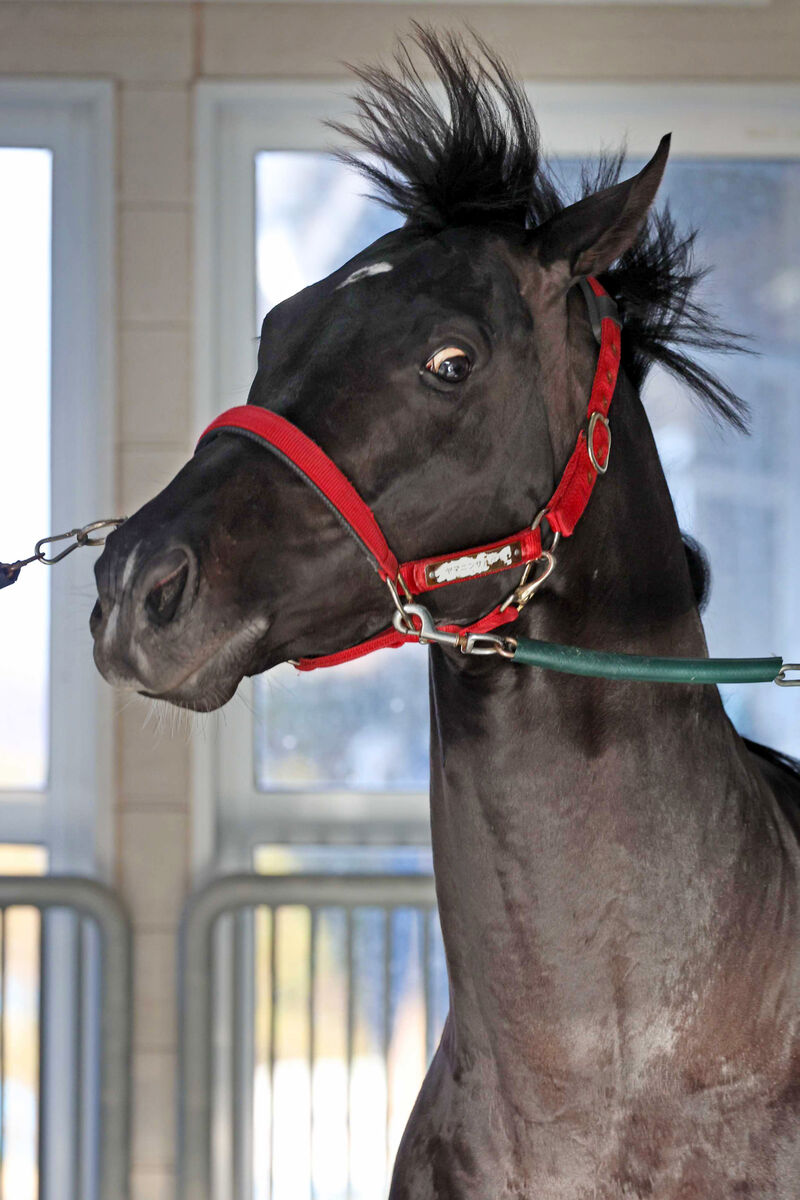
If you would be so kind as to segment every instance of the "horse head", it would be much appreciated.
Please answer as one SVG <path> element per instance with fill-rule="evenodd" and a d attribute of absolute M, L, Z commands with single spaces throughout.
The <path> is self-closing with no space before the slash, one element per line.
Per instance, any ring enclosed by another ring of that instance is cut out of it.
<path fill-rule="evenodd" d="M 670 225 L 648 226 L 648 215 L 667 161 L 668 137 L 640 173 L 619 183 L 612 168 L 577 203 L 563 203 L 541 158 L 536 123 L 522 90 L 484 47 L 478 59 L 458 42 L 419 31 L 418 38 L 447 92 L 449 112 L 440 111 L 404 50 L 396 73 L 366 70 L 361 127 L 350 132 L 367 152 L 382 151 L 387 169 L 350 158 L 406 217 L 405 226 L 381 238 L 327 277 L 273 308 L 263 321 L 256 372 L 247 403 L 274 411 L 293 423 L 324 450 L 369 504 L 398 559 L 407 560 L 498 539 L 529 522 L 553 492 L 585 412 L 598 351 L 577 281 L 598 275 L 624 299 L 625 261 L 631 277 L 663 249 Z M 200 448 L 167 487 L 111 535 L 95 570 L 99 597 L 91 617 L 96 663 L 107 680 L 195 710 L 211 710 L 228 701 L 241 679 L 285 661 L 342 650 L 386 627 L 393 613 L 386 588 L 330 509 L 285 463 L 245 438 L 223 432 Z M 430 601 L 435 618 L 473 622 L 510 590 L 506 575 L 468 581 Z M 623 370 L 642 373 L 635 340 L 623 347 Z M 673 236 L 668 270 L 685 267 L 682 244 Z M 673 370 L 685 362 L 673 351 Z M 728 403 L 720 385 L 714 398 Z"/>

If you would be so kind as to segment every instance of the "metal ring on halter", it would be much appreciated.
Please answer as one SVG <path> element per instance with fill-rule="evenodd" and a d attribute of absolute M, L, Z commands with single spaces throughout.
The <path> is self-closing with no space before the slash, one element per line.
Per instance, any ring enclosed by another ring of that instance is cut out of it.
<path fill-rule="evenodd" d="M 513 659 L 516 653 L 518 644 L 517 639 L 511 636 L 506 636 L 501 638 L 499 644 L 494 645 L 494 651 L 503 657 L 509 659 Z"/>
<path fill-rule="evenodd" d="M 527 563 L 518 584 L 500 605 L 500 612 L 505 611 L 526 586 L 534 564 L 547 560 L 546 569 L 542 576 L 535 581 L 536 585 L 523 602 L 525 604 L 538 586 L 549 576 L 556 564 L 554 553 L 561 539 L 560 531 L 551 531 L 553 539 L 549 549 L 543 551 L 539 558 Z M 535 531 L 547 515 L 548 509 L 545 507 L 540 509 L 530 527 L 531 531 Z"/>
<path fill-rule="evenodd" d="M 505 611 L 512 603 L 519 609 L 523 608 L 553 571 L 557 561 L 554 554 L 550 551 L 544 551 L 536 563 L 544 562 L 545 566 L 541 573 L 529 582 L 526 582 L 532 563 L 528 565 L 520 583 L 506 598 L 500 606 L 500 612 Z"/>
<path fill-rule="evenodd" d="M 98 520 L 91 523 L 85 526 L 77 533 L 76 538 L 79 545 L 84 546 L 99 546 L 104 544 L 106 540 L 106 535 L 99 537 L 91 537 L 90 534 L 100 529 L 110 526 L 116 528 L 128 519 L 124 517 L 122 518 L 117 518 Z"/>
<path fill-rule="evenodd" d="M 785 663 L 780 671 L 774 681 L 778 686 L 787 687 L 800 687 L 800 679 L 791 680 L 786 678 L 786 671 L 800 672 L 800 663 Z"/>
<path fill-rule="evenodd" d="M 611 433 L 608 419 L 598 411 L 591 413 L 587 434 L 587 449 L 591 464 L 599 475 L 604 475 L 608 468 L 610 458 L 611 442 Z M 595 454 L 594 447 L 594 432 L 598 424 L 602 424 L 606 431 L 608 439 L 608 446 L 604 463 L 600 464 Z"/>
<path fill-rule="evenodd" d="M 399 594 L 396 584 L 387 576 L 385 581 L 390 593 L 394 605 L 402 621 L 406 632 L 416 636 L 418 632 L 413 623 L 408 613 L 404 604 L 401 600 Z M 401 576 L 398 575 L 398 581 L 403 589 L 406 597 L 406 601 L 410 603 L 412 601 L 412 597 Z"/>
<path fill-rule="evenodd" d="M 530 527 L 531 531 L 535 531 L 540 526 L 541 522 L 548 514 L 548 509 L 545 507 L 540 509 Z M 560 532 L 551 530 L 553 540 L 548 549 L 551 553 L 555 552 L 561 538 Z M 525 570 L 529 573 L 532 564 L 528 564 Z M 521 582 L 526 581 L 524 576 Z"/>

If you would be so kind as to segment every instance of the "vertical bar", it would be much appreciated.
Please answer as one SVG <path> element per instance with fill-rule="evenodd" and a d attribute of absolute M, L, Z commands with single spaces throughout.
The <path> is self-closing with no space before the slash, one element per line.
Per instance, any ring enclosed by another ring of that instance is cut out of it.
<path fill-rule="evenodd" d="M 101 1009 L 102 981 L 101 946 L 100 929 L 92 918 L 83 918 L 84 937 L 83 1036 L 81 1075 L 82 1083 L 82 1130 L 80 1158 L 81 1166 L 79 1200 L 98 1200 L 99 1177 L 96 1168 L 100 1146 L 101 1129 L 99 1120 L 100 1066 L 102 1059 L 102 1048 L 99 1016 Z"/>
<path fill-rule="evenodd" d="M 219 917 L 211 931 L 214 941 L 212 993 L 213 997 L 210 1033 L 212 1045 L 213 1108 L 211 1126 L 206 1135 L 211 1140 L 211 1177 L 209 1191 L 214 1200 L 233 1200 L 234 1157 L 232 1141 L 233 1083 L 233 1057 L 232 1032 L 235 1021 L 235 1012 L 232 991 L 235 928 L 233 915 L 226 913 Z"/>
<path fill-rule="evenodd" d="M 241 1113 L 240 1090 L 242 1083 L 240 1067 L 241 1013 L 240 1009 L 241 961 L 241 927 L 244 911 L 240 909 L 231 914 L 232 939 L 228 986 L 231 999 L 229 1014 L 230 1075 L 231 1081 L 229 1100 L 229 1121 L 231 1148 L 231 1191 L 233 1200 L 241 1200 L 241 1169 L 240 1156 L 241 1146 L 239 1121 Z"/>
<path fill-rule="evenodd" d="M 430 1064 L 434 1050 L 434 1035 L 432 1019 L 431 984 L 430 962 L 431 942 L 430 935 L 431 913 L 424 908 L 419 911 L 419 917 L 423 926 L 423 933 L 421 950 L 422 956 L 422 982 L 424 1009 L 425 1033 L 426 1068 Z"/>
<path fill-rule="evenodd" d="M 48 953 L 48 919 L 46 911 L 42 911 L 41 916 L 39 942 L 39 969 L 40 979 L 38 1023 L 39 1041 L 38 1086 L 37 1106 L 38 1110 L 38 1126 L 37 1130 L 38 1150 L 37 1154 L 38 1174 L 38 1195 L 41 1200 L 45 1138 L 44 1134 L 43 1097 L 47 1065 L 46 1061 L 47 1041 L 44 1035 L 47 994 L 49 986 Z"/>
<path fill-rule="evenodd" d="M 347 1085 L 346 1135 L 347 1145 L 347 1200 L 352 1200 L 352 1123 L 351 1116 L 353 1061 L 354 1026 L 355 1012 L 354 979 L 353 914 L 352 906 L 347 907 L 346 940 L 347 972 L 347 1024 L 346 1033 Z"/>
<path fill-rule="evenodd" d="M 309 974 L 308 1009 L 308 1024 L 309 1028 L 308 1045 L 309 1095 L 309 1140 L 308 1144 L 309 1162 L 309 1190 L 310 1200 L 316 1200 L 316 1192 L 314 1168 L 314 1076 L 316 1052 L 316 959 L 318 912 L 316 907 L 310 906 Z"/>
<path fill-rule="evenodd" d="M 233 995 L 232 1016 L 234 1021 L 233 1038 L 234 1053 L 233 1090 L 234 1170 L 236 1174 L 234 1193 L 236 1200 L 252 1200 L 253 1186 L 253 1088 L 255 997 L 255 973 L 254 908 L 242 908 L 237 912 L 233 974 Z"/>
<path fill-rule="evenodd" d="M 255 982 L 254 1013 L 254 1053 L 252 1066 L 253 1080 L 253 1103 L 251 1136 L 253 1149 L 254 1190 L 252 1200 L 266 1200 L 267 1172 L 268 1172 L 270 1103 L 268 1074 L 270 1005 L 270 947 L 272 935 L 272 910 L 262 903 L 255 908 L 254 931 L 255 960 L 253 973 Z"/>
<path fill-rule="evenodd" d="M 238 1183 L 238 1089 L 240 1081 L 238 1077 L 238 1026 L 239 1008 L 238 1004 L 239 944 L 239 929 L 241 918 L 241 909 L 229 914 L 230 934 L 231 941 L 227 983 L 229 1001 L 227 1012 L 227 1036 L 226 1041 L 229 1057 L 229 1076 L 230 1084 L 227 1111 L 230 1156 L 229 1171 L 229 1184 L 231 1200 L 239 1200 Z"/>
<path fill-rule="evenodd" d="M 76 1094 L 72 1084 L 79 1069 L 79 1059 L 75 1042 L 77 991 L 77 936 L 75 911 L 60 906 L 45 915 L 48 925 L 46 971 L 51 979 L 45 1000 L 42 1033 L 46 1061 L 40 1101 L 44 1127 L 42 1174 L 40 1178 L 40 1200 L 83 1200 L 75 1193 L 77 1144 L 74 1135 L 76 1127 Z M 104 991 L 109 985 L 104 977 Z"/>
<path fill-rule="evenodd" d="M 276 1142 L 275 1137 L 275 1080 L 276 1044 L 277 976 L 278 922 L 279 907 L 276 905 L 271 908 L 272 916 L 272 935 L 270 951 L 270 978 L 271 992 L 270 1015 L 269 1052 L 270 1123 L 269 1137 L 270 1141 L 269 1174 L 269 1200 L 274 1200 L 274 1163 Z"/>
<path fill-rule="evenodd" d="M 391 1032 L 391 964 L 393 943 L 392 911 L 387 907 L 384 911 L 385 932 L 384 937 L 384 1002 L 383 1025 L 383 1051 L 385 1078 L 385 1148 L 386 1176 L 388 1181 L 390 1167 L 390 1054 Z"/>
<path fill-rule="evenodd" d="M 7 964 L 7 911 L 4 905 L 0 911 L 0 1200 L 5 1200 L 6 1157 L 5 1152 L 6 1104 L 7 1091 L 6 1084 L 6 1034 L 7 1012 L 7 982 L 6 978 Z"/>
<path fill-rule="evenodd" d="M 84 1011 L 85 995 L 84 987 L 85 957 L 84 919 L 76 915 L 76 935 L 74 1032 L 75 1063 L 76 1067 L 75 1082 L 75 1152 L 73 1161 L 74 1195 L 82 1198 L 85 1194 L 82 1188 L 82 1172 L 84 1120 L 83 1106 L 84 1098 L 84 1086 L 83 1055 L 85 1044 Z"/>
<path fill-rule="evenodd" d="M 41 1126 L 40 1115 L 40 1096 L 42 1029 L 41 1014 L 42 970 L 42 933 L 44 922 L 44 914 L 37 908 L 37 933 L 35 955 L 35 969 L 34 973 L 36 990 L 35 1009 L 35 1043 L 36 1065 L 31 1082 L 34 1088 L 35 1122 L 35 1131 L 34 1144 L 31 1148 L 33 1157 L 37 1165 L 34 1194 L 38 1200 L 39 1192 L 38 1171 L 40 1130 Z M 87 1196 L 87 1200 L 94 1200 L 94 1197 Z"/>

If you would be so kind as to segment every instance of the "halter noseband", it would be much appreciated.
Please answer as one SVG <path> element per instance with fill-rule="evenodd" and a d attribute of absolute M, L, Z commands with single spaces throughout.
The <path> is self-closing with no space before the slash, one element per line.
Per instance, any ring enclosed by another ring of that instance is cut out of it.
<path fill-rule="evenodd" d="M 555 492 L 530 526 L 501 540 L 452 553 L 399 563 L 369 506 L 327 454 L 299 428 L 275 412 L 253 405 L 234 407 L 221 414 L 206 429 L 197 443 L 198 450 L 223 431 L 246 437 L 269 449 L 316 491 L 359 545 L 389 589 L 395 610 L 394 625 L 352 647 L 333 654 L 302 659 L 294 664 L 302 671 L 348 662 L 376 650 L 415 641 L 437 641 L 456 646 L 466 653 L 504 653 L 504 639 L 490 631 L 513 621 L 555 567 L 554 550 L 560 538 L 570 536 L 588 504 L 595 482 L 608 468 L 611 444 L 608 414 L 619 374 L 621 321 L 615 304 L 596 278 L 579 281 L 600 350 L 588 406 L 586 429 L 582 429 Z M 435 626 L 426 609 L 413 603 L 414 596 L 465 580 L 475 579 L 524 566 L 522 580 L 503 602 L 473 624 Z M 546 519 L 554 537 L 549 549 L 543 547 L 541 524 Z M 530 577 L 534 565 L 540 568 Z"/>

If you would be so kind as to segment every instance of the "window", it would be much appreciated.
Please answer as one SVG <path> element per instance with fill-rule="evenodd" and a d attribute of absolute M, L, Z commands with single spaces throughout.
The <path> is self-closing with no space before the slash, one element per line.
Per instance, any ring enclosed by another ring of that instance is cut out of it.
<path fill-rule="evenodd" d="M 787 549 L 799 546 L 800 479 L 793 456 L 800 411 L 800 159 L 704 157 L 671 159 L 663 186 L 680 228 L 698 228 L 698 259 L 714 268 L 701 287 L 702 298 L 732 328 L 750 336 L 755 354 L 723 358 L 697 353 L 697 360 L 720 374 L 751 406 L 751 431 L 749 437 L 715 424 L 662 370 L 653 369 L 643 394 L 681 527 L 701 542 L 711 562 L 711 593 L 704 620 L 711 655 L 740 656 L 782 652 L 791 658 L 797 647 L 796 621 L 791 611 L 798 578 Z M 778 687 L 730 687 L 721 689 L 726 708 L 740 732 L 791 754 L 800 755 L 800 729 L 792 706 Z M 577 169 L 573 161 L 564 163 L 565 175 Z M 742 246 L 750 248 L 746 268 L 743 263 Z"/>
<path fill-rule="evenodd" d="M 798 424 L 800 266 L 800 165 L 794 148 L 779 135 L 797 99 L 796 87 L 531 85 L 544 134 L 561 155 L 567 180 L 576 160 L 627 134 L 632 166 L 653 150 L 666 123 L 676 130 L 665 189 L 681 223 L 700 226 L 699 256 L 716 267 L 705 288 L 729 324 L 752 335 L 762 355 L 713 362 L 753 404 L 753 435 L 749 439 L 715 427 L 664 375 L 654 371 L 645 397 L 682 525 L 708 548 L 713 572 L 712 598 L 705 618 L 712 654 L 792 653 L 790 564 L 798 559 L 800 477 L 791 464 L 792 431 Z M 322 149 L 332 136 L 320 122 L 345 116 L 347 102 L 329 87 L 290 85 L 206 85 L 200 93 L 199 298 L 198 428 L 225 405 L 243 401 L 254 371 L 257 331 L 266 308 L 339 263 L 398 222 L 395 215 L 363 197 L 364 186 Z M 204 749 L 216 817 L 222 861 L 250 867 L 254 847 L 266 841 L 427 841 L 424 654 L 412 647 L 318 674 L 299 676 L 287 667 L 242 687 L 247 697 L 218 720 L 214 749 Z M 800 751 L 784 693 L 775 688 L 730 688 L 724 699 L 741 730 L 790 752 Z M 749 246 L 745 274 L 741 245 Z"/>
<path fill-rule="evenodd" d="M 113 178 L 110 84 L 0 80 L 0 394 L 3 416 L 3 467 L 0 473 L 0 509 L 3 515 L 0 555 L 7 561 L 29 556 L 37 539 L 111 514 Z M 110 874 L 112 842 L 110 836 L 111 790 L 110 705 L 93 664 L 88 618 L 92 588 L 91 556 L 81 551 L 52 570 L 32 563 L 13 586 L 0 592 L 0 875 L 64 872 Z M 93 1200 L 98 1090 L 91 1032 L 97 1007 L 98 948 L 94 931 L 69 912 L 52 912 L 43 920 L 30 906 L 10 904 L 0 918 L 0 1194 L 28 1200 L 44 1194 Z"/>
<path fill-rule="evenodd" d="M 706 545 L 713 571 L 712 598 L 705 619 L 712 654 L 798 653 L 794 620 L 800 557 L 800 473 L 792 460 L 800 414 L 800 162 L 796 150 L 777 133 L 800 98 L 797 88 L 531 86 L 543 132 L 561 156 L 565 180 L 577 161 L 627 134 L 632 166 L 654 149 L 665 127 L 677 131 L 665 189 L 681 223 L 700 225 L 699 256 L 717 267 L 706 288 L 730 325 L 756 337 L 764 356 L 713 362 L 753 404 L 753 435 L 749 440 L 715 427 L 664 374 L 653 372 L 645 398 L 682 526 Z M 198 815 L 195 862 L 199 869 L 254 869 L 275 874 L 429 870 L 427 795 L 427 685 L 425 652 L 412 646 L 324 672 L 299 675 L 287 666 L 243 685 L 241 699 L 210 723 L 211 735 L 197 747 Z M 247 1193 L 276 1200 L 314 1188 L 325 1197 L 379 1194 L 384 1142 L 362 1122 L 355 1061 L 346 1074 L 340 1011 L 374 993 L 405 1019 L 411 1073 L 393 1107 L 388 1103 L 391 1058 L 364 1051 L 359 1071 L 375 1070 L 373 1094 L 393 1146 L 441 1027 L 448 1000 L 439 934 L 410 913 L 390 946 L 383 925 L 342 925 L 343 915 L 285 909 L 270 923 L 259 915 L 236 943 L 247 1003 L 242 1011 L 250 1093 L 240 1148 L 245 1146 Z M 198 430 L 225 406 L 244 402 L 253 375 L 260 319 L 271 305 L 327 272 L 398 222 L 394 215 L 361 197 L 362 185 L 323 151 L 330 138 L 320 120 L 345 116 L 345 102 L 322 85 L 204 86 L 199 93 L 198 295 Z M 800 734 L 779 688 L 731 688 L 724 699 L 740 730 L 789 752 L 800 753 Z M 339 1121 L 348 1105 L 365 1177 L 347 1179 Z M 276 1125 L 265 1149 L 264 1132 L 272 1112 L 304 1131 L 298 1142 Z M 353 1042 L 380 1029 L 390 1040 L 397 1027 L 365 1017 Z M 361 982 L 350 974 L 365 947 L 375 967 Z M 381 978 L 410 980 L 396 1007 Z M 313 1001 L 314 979 L 328 988 L 326 1012 Z M 276 933 L 288 958 L 270 959 Z M 321 1099 L 320 1124 L 313 1121 L 315 1088 Z M 269 1016 L 276 994 L 282 1006 L 279 1020 Z"/>
<path fill-rule="evenodd" d="M 112 180 L 109 84 L 0 81 L 0 393 L 4 400 L 4 466 L 0 483 L 0 505 L 4 514 L 2 556 L 7 559 L 29 556 L 37 539 L 110 513 L 111 417 L 111 222 Z M 109 867 L 108 811 L 110 764 L 108 696 L 102 696 L 93 665 L 88 625 L 91 558 L 82 553 L 64 560 L 54 571 L 32 563 L 11 588 L 3 589 L 0 667 L 0 840 L 45 845 L 52 869 L 92 871 Z"/>

